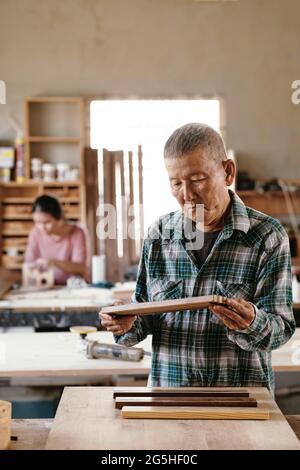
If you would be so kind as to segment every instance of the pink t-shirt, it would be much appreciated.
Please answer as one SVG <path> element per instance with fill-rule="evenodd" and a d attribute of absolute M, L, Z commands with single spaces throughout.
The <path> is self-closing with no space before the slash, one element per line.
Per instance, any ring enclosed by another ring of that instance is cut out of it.
<path fill-rule="evenodd" d="M 56 259 L 62 261 L 69 261 L 87 264 L 88 256 L 88 252 L 86 236 L 84 231 L 80 226 L 73 225 L 71 231 L 60 239 L 56 240 L 47 234 L 44 230 L 37 227 L 33 228 L 29 235 L 27 247 L 25 255 L 25 262 L 33 262 L 39 258 L 52 259 Z M 65 284 L 67 280 L 71 275 L 60 269 L 61 268 L 54 267 L 55 284 Z"/>

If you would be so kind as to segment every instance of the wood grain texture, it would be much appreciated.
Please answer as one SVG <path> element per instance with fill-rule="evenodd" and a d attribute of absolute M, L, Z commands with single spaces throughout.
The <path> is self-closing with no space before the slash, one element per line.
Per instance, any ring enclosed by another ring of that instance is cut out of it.
<path fill-rule="evenodd" d="M 257 402 L 254 398 L 236 397 L 171 397 L 168 396 L 164 397 L 119 397 L 115 399 L 115 406 L 117 409 L 121 409 L 125 406 L 165 406 L 174 407 L 179 406 L 202 407 L 257 407 Z"/>
<path fill-rule="evenodd" d="M 208 296 L 193 297 L 161 301 L 138 303 L 133 303 L 124 305 L 116 306 L 103 307 L 100 313 L 105 313 L 111 315 L 147 315 L 170 312 L 185 310 L 201 309 L 206 308 L 211 304 L 222 304 L 226 303 L 226 298 L 218 295 L 212 295 Z"/>
<path fill-rule="evenodd" d="M 135 419 L 122 419 L 120 411 L 115 409 L 112 397 L 114 387 L 65 387 L 47 442 L 46 449 L 68 449 L 113 450 L 117 449 L 132 450 L 227 450 L 300 450 L 300 443 L 267 389 L 263 388 L 248 388 L 250 395 L 258 401 L 258 408 L 266 408 L 270 410 L 270 420 L 204 420 L 169 419 L 163 420 L 147 419 L 143 420 Z"/>
<path fill-rule="evenodd" d="M 0 371 L 0 377 L 16 377 L 47 378 L 55 378 L 68 377 L 72 380 L 78 377 L 82 377 L 129 376 L 146 376 L 150 370 L 151 364 L 151 357 L 145 356 L 140 362 L 134 362 L 112 359 L 88 359 L 78 348 L 79 341 L 78 336 L 72 333 L 63 332 L 37 333 L 31 333 L 23 332 L 22 334 L 18 333 L 11 333 L 3 334 L 1 340 L 5 346 L 6 350 L 10 352 L 7 356 L 5 363 L 1 364 Z M 89 334 L 89 339 L 104 343 L 115 344 L 113 333 L 106 332 L 97 332 Z M 143 342 L 139 345 L 147 350 L 148 342 Z"/>
<path fill-rule="evenodd" d="M 8 448 L 10 442 L 11 430 L 11 403 L 9 402 L 0 400 L 0 450 L 4 450 Z"/>
<path fill-rule="evenodd" d="M 265 408 L 241 408 L 219 407 L 197 407 L 193 408 L 185 407 L 178 407 L 136 406 L 123 406 L 121 413 L 122 418 L 137 419 L 179 419 L 196 420 L 200 419 L 211 420 L 268 420 L 270 416 L 269 410 Z"/>
<path fill-rule="evenodd" d="M 19 438 L 15 441 L 11 441 L 8 448 L 10 450 L 44 450 L 46 443 L 51 427 L 53 420 L 51 419 L 12 419 L 11 435 L 16 436 Z"/>
<path fill-rule="evenodd" d="M 247 389 L 237 388 L 220 388 L 216 389 L 212 388 L 198 388 L 185 387 L 175 388 L 145 387 L 136 387 L 126 388 L 115 388 L 113 391 L 113 398 L 122 397 L 166 397 L 164 396 L 173 397 L 249 397 L 249 392 Z"/>

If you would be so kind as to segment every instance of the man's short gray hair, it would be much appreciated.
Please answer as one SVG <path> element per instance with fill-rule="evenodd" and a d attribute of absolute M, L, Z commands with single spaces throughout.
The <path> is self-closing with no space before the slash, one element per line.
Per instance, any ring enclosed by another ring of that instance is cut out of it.
<path fill-rule="evenodd" d="M 180 157 L 193 151 L 198 148 L 205 150 L 207 150 L 211 157 L 218 162 L 221 162 L 227 159 L 226 151 L 223 140 L 220 134 L 211 127 L 205 124 L 199 123 L 189 123 L 175 130 L 166 142 L 164 149 L 164 158 L 175 158 Z"/>

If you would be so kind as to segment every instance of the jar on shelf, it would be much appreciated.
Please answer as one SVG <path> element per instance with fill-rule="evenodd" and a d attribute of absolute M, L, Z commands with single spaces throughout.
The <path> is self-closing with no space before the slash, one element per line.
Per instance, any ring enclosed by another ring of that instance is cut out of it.
<path fill-rule="evenodd" d="M 55 166 L 52 164 L 48 163 L 44 163 L 42 166 L 42 170 L 43 180 L 46 181 L 54 181 L 55 179 Z"/>
<path fill-rule="evenodd" d="M 68 180 L 68 179 L 70 168 L 69 164 L 65 163 L 58 163 L 56 164 L 57 176 L 57 180 L 62 181 Z"/>
<path fill-rule="evenodd" d="M 42 160 L 39 158 L 32 158 L 31 161 L 31 178 L 34 180 L 41 180 L 42 178 Z"/>

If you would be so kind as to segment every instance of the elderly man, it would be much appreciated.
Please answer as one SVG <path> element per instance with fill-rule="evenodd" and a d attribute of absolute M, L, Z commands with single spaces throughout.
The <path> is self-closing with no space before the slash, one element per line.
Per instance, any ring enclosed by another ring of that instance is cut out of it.
<path fill-rule="evenodd" d="M 235 163 L 227 157 L 221 136 L 210 127 L 202 124 L 188 124 L 176 130 L 165 143 L 164 156 L 172 193 L 183 210 L 163 216 L 149 228 L 143 247 L 133 302 L 144 302 L 216 294 L 228 297 L 228 306 L 213 306 L 209 309 L 205 309 L 147 316 L 114 318 L 108 315 L 101 315 L 102 323 L 108 330 L 113 332 L 118 343 L 130 346 L 142 341 L 148 334 L 153 334 L 153 349 L 150 385 L 167 387 L 186 386 L 265 386 L 271 390 L 275 387 L 271 362 L 271 351 L 288 341 L 294 332 L 295 326 L 292 310 L 291 274 L 288 236 L 278 221 L 244 205 L 237 195 L 227 188 L 233 183 L 235 172 Z M 197 250 L 189 248 L 190 238 L 184 228 L 189 217 L 203 232 L 204 242 Z M 204 219 L 202 225 L 197 224 L 197 203 L 204 206 Z M 185 212 L 186 204 L 190 210 Z"/>

